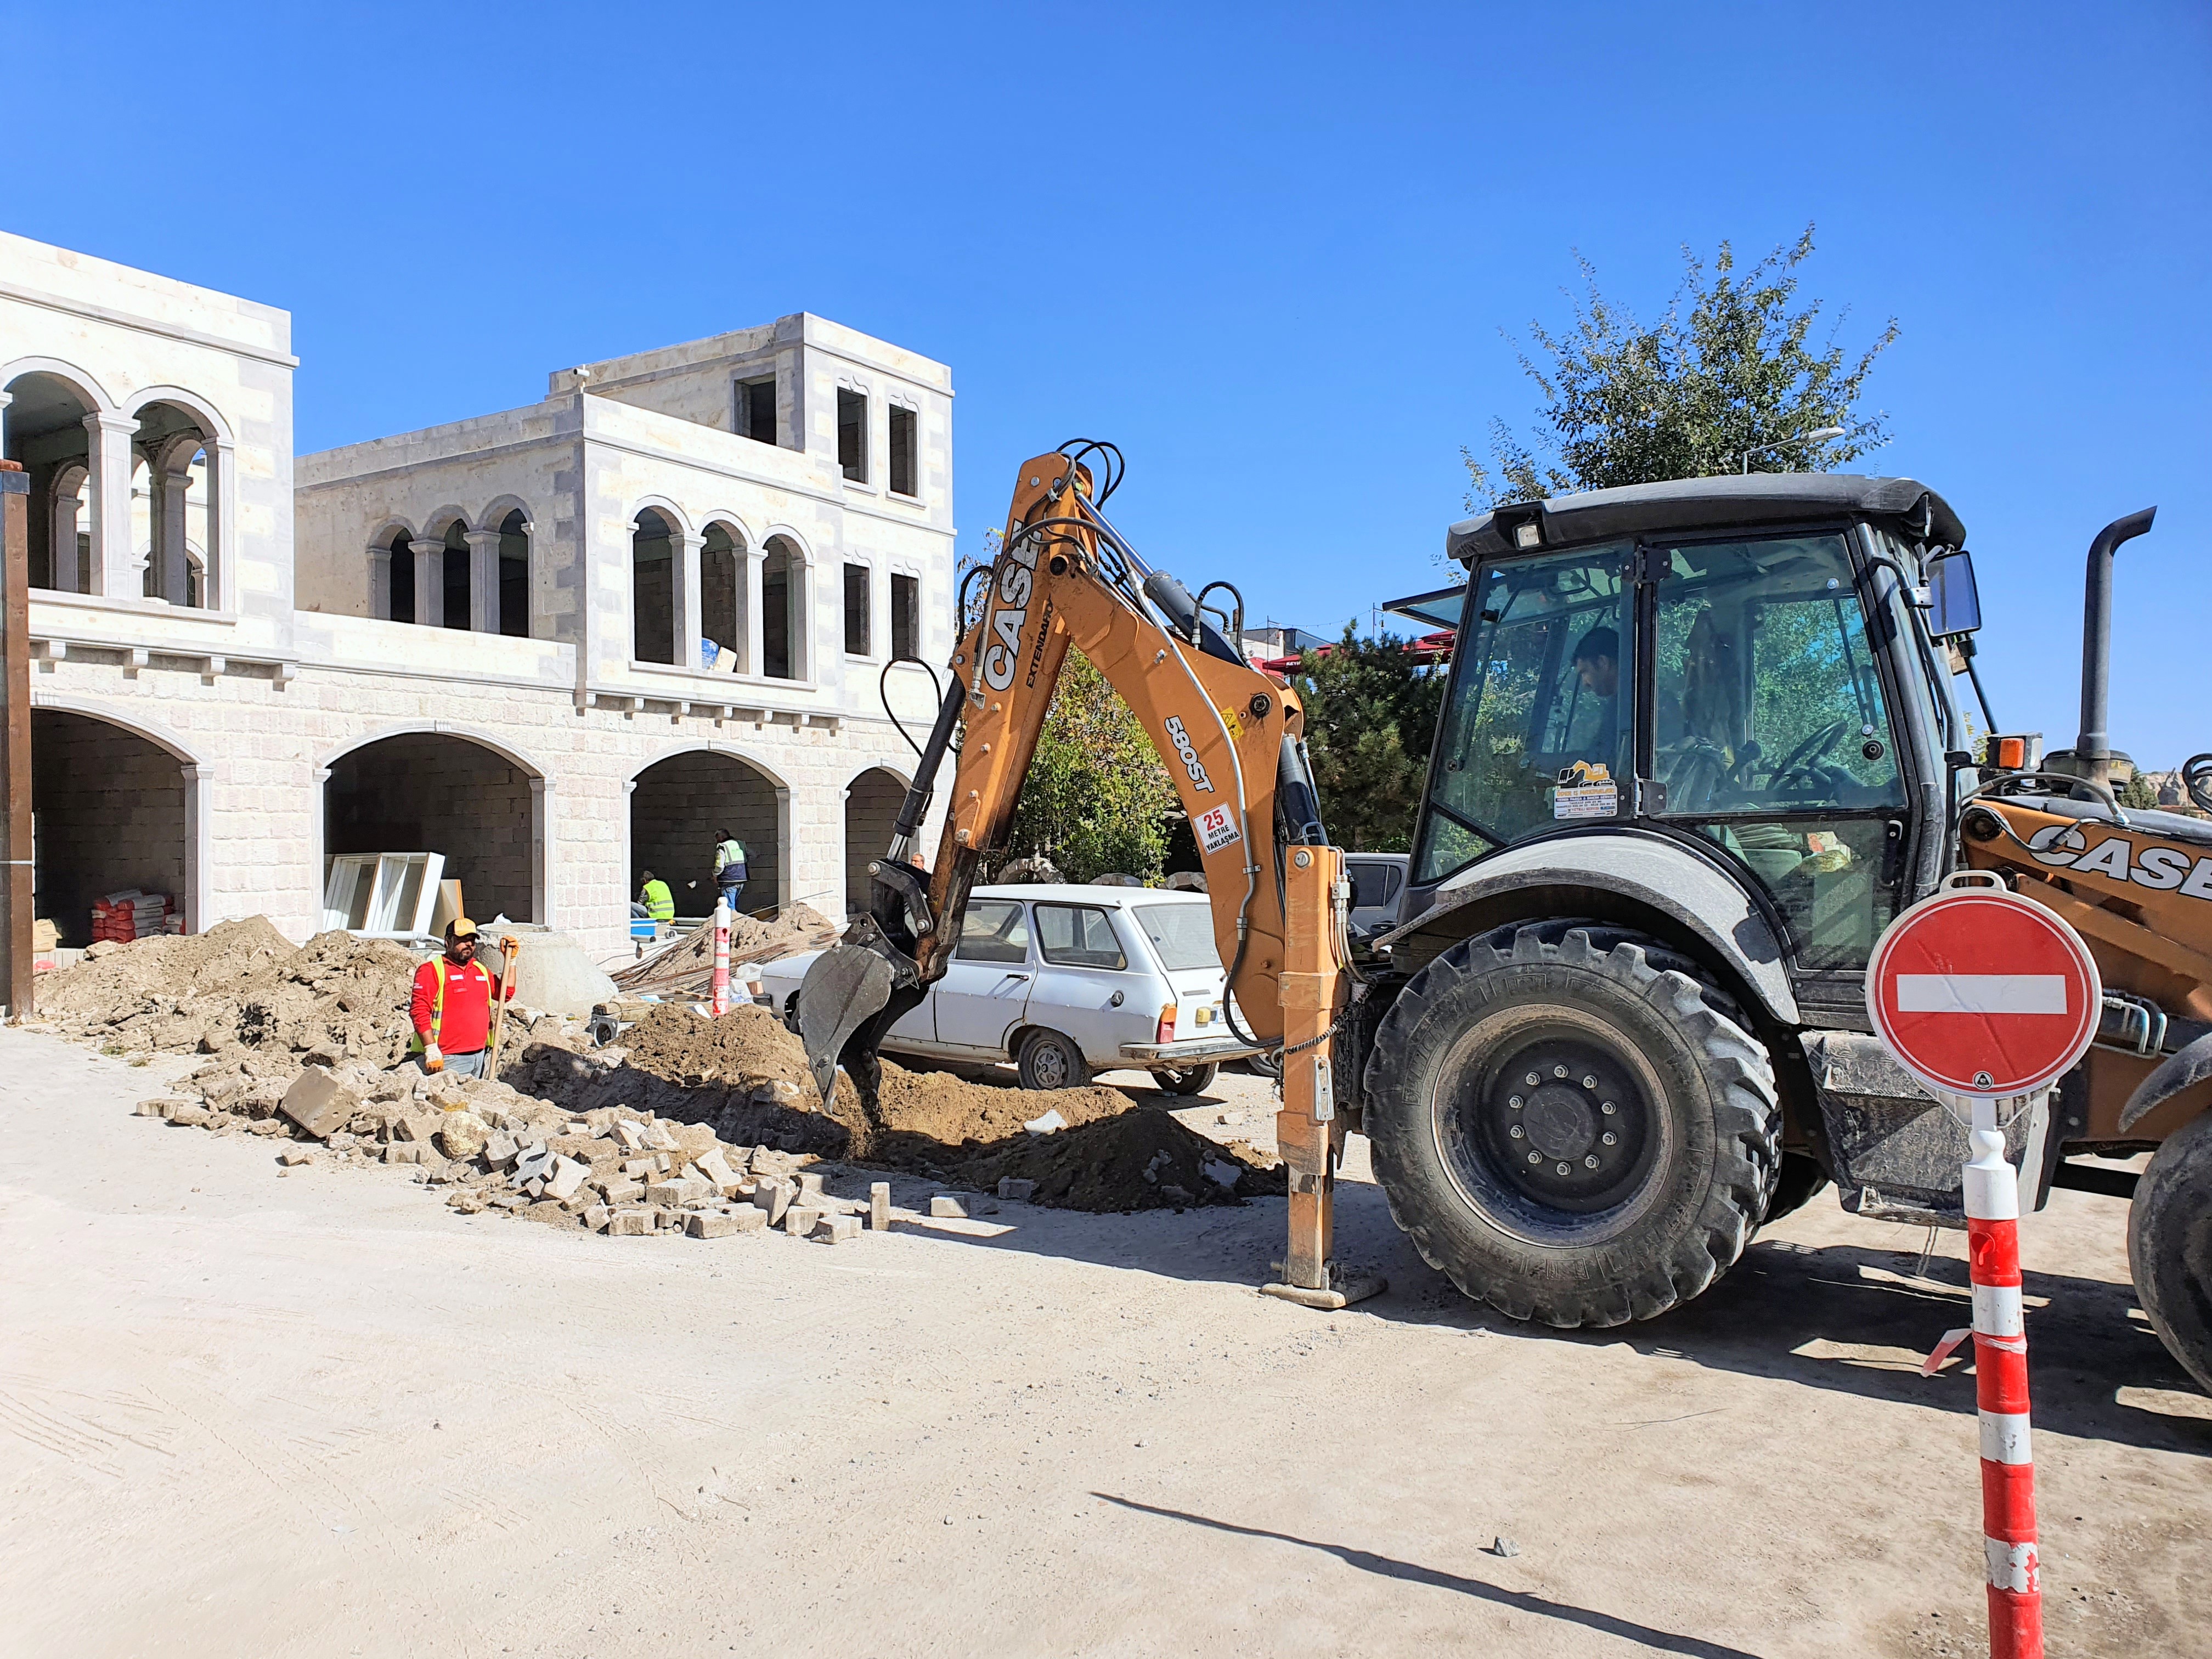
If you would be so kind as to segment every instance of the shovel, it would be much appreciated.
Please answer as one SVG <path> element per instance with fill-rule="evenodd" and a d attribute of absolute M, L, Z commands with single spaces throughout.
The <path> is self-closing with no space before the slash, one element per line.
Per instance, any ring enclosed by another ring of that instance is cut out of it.
<path fill-rule="evenodd" d="M 498 1060 L 505 1016 L 514 985 L 519 952 L 519 942 L 514 936 L 501 936 L 500 945 L 503 958 L 498 1006 L 495 1012 L 484 1073 L 488 1080 L 496 1080 Z"/>

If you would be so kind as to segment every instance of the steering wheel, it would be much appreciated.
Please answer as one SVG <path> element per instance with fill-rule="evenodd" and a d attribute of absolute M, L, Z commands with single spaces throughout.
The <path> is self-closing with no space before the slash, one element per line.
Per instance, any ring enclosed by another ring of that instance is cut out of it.
<path fill-rule="evenodd" d="M 1814 732 L 1778 763 L 1769 776 L 1768 788 L 1778 788 L 1793 774 L 1804 774 L 1808 781 L 1819 781 L 1809 770 L 1814 763 L 1826 757 L 1854 726 L 1852 720 L 1841 718 Z"/>
<path fill-rule="evenodd" d="M 2212 751 L 2197 755 L 2185 761 L 2180 769 L 2182 781 L 2186 793 L 2197 807 L 2212 813 Z"/>

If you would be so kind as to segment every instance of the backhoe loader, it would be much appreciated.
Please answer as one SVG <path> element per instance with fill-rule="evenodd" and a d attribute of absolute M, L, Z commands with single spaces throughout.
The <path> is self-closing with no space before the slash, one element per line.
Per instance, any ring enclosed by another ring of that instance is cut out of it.
<path fill-rule="evenodd" d="M 2090 549 L 2080 738 L 2047 759 L 2021 734 L 1971 746 L 1954 682 L 1972 672 L 1978 607 L 1963 524 L 1939 495 L 1911 479 L 1775 473 L 1670 481 L 1505 506 L 1450 527 L 1446 549 L 1470 575 L 1421 614 L 1455 628 L 1456 642 L 1397 927 L 1354 946 L 1340 855 L 1323 833 L 1295 691 L 1237 654 L 1242 598 L 1149 568 L 1103 514 L 1120 469 L 1111 447 L 1077 443 L 1023 465 L 1000 551 L 963 619 L 949 686 L 862 917 L 806 976 L 798 1020 L 825 1099 L 841 1060 L 873 1111 L 877 1040 L 945 969 L 977 863 L 1001 845 L 1066 648 L 1081 648 L 1133 708 L 1161 754 L 1195 830 L 1241 1036 L 1280 1059 L 1291 1235 L 1276 1294 L 1331 1308 L 1376 1288 L 1332 1260 L 1332 1178 L 1346 1132 L 1364 1132 L 1394 1217 L 1424 1257 L 1473 1298 L 1565 1328 L 1654 1317 L 1698 1295 L 1738 1260 L 1754 1232 L 1833 1182 L 1846 1211 L 1915 1224 L 1960 1226 L 1963 1132 L 1870 1035 L 1865 969 L 1882 929 L 1960 866 L 1987 870 L 2070 921 L 2096 954 L 2106 994 L 2098 1042 L 2049 1097 L 2013 1120 L 2007 1147 L 2038 1207 L 2057 1185 L 2131 1195 L 2130 1261 L 2143 1310 L 2181 1364 L 2212 1388 L 2212 823 L 2117 804 L 2106 718 L 2112 556 L 2152 522 L 2148 511 L 2107 526 Z M 934 866 L 920 867 L 915 839 L 957 738 L 952 794 Z M 2184 767 L 2191 798 L 2212 811 L 2212 754 Z M 2143 1174 L 2071 1160 L 2150 1152 Z"/>

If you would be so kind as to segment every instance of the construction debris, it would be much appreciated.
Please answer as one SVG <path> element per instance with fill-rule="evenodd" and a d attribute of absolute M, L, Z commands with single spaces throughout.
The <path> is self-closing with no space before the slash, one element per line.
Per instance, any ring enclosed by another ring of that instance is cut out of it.
<path fill-rule="evenodd" d="M 708 995 L 712 990 L 714 950 L 712 922 L 704 923 L 611 976 L 623 992 L 666 997 Z M 833 944 L 842 929 L 808 905 L 796 902 L 769 920 L 740 913 L 732 919 L 730 963 L 736 964 L 763 962 Z"/>

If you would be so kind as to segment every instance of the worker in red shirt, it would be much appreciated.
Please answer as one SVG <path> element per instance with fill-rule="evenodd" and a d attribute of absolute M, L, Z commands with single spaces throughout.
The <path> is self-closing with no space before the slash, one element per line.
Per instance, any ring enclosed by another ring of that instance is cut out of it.
<path fill-rule="evenodd" d="M 410 1010 L 416 1034 L 410 1048 L 428 1072 L 440 1070 L 458 1078 L 483 1076 L 494 997 L 501 993 L 498 982 L 477 960 L 477 929 L 472 921 L 459 917 L 447 925 L 444 956 L 424 962 L 414 977 Z"/>

